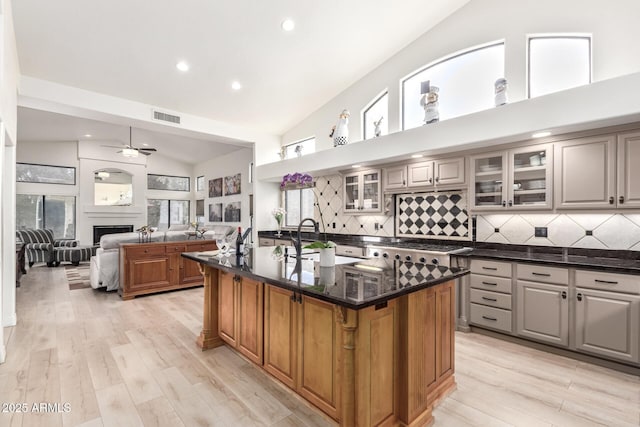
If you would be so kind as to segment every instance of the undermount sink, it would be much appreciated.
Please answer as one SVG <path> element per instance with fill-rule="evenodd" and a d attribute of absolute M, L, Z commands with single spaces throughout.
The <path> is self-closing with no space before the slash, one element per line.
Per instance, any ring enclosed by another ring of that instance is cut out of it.
<path fill-rule="evenodd" d="M 352 257 L 335 255 L 335 265 L 342 264 L 346 264 L 358 262 L 363 261 L 363 258 L 358 258 Z M 302 253 L 300 257 L 302 260 L 306 260 L 310 261 L 319 262 L 319 253 L 315 252 L 316 253 Z"/>

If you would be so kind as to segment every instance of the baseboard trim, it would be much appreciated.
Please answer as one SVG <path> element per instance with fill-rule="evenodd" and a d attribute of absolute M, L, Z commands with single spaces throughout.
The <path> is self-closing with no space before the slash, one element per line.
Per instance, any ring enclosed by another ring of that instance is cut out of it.
<path fill-rule="evenodd" d="M 529 347 L 535 349 L 581 361 L 633 375 L 640 376 L 640 368 L 625 364 L 592 356 L 578 352 L 571 351 L 537 342 L 528 340 L 518 337 L 504 334 L 475 326 L 471 326 L 471 333 L 477 333 L 495 338 Z"/>
<path fill-rule="evenodd" d="M 16 326 L 17 322 L 17 316 L 15 312 L 13 314 L 6 316 L 6 317 L 3 321 L 2 327 L 7 327 Z"/>

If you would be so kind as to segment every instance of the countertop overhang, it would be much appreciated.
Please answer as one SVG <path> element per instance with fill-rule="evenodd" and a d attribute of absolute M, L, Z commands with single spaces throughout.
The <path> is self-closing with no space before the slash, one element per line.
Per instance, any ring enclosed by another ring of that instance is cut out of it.
<path fill-rule="evenodd" d="M 461 277 L 469 273 L 469 269 L 448 267 L 384 259 L 361 259 L 329 267 L 320 267 L 319 263 L 311 259 L 296 258 L 294 247 L 253 247 L 245 257 L 238 258 L 234 255 L 222 257 L 205 252 L 195 252 L 183 253 L 182 256 L 210 267 L 249 278 L 344 307 L 356 310 L 385 303 L 389 300 Z"/>

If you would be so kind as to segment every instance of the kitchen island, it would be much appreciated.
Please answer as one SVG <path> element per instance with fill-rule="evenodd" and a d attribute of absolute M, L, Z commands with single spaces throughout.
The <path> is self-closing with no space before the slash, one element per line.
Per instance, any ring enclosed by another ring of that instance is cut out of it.
<path fill-rule="evenodd" d="M 344 426 L 396 425 L 410 426 L 426 425 L 432 422 L 432 406 L 455 388 L 454 369 L 454 280 L 468 273 L 468 270 L 392 260 L 336 257 L 336 267 L 320 267 L 315 253 L 296 257 L 293 248 L 279 247 L 254 248 L 245 258 L 219 257 L 211 253 L 183 253 L 184 257 L 199 262 L 205 280 L 203 329 L 196 343 L 204 350 L 226 343 L 338 422 Z"/>

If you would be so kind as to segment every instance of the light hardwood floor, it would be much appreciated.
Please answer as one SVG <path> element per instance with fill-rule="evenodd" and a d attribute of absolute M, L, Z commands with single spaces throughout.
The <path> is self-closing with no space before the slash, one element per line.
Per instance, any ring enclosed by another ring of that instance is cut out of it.
<path fill-rule="evenodd" d="M 34 267 L 23 279 L 17 294 L 18 326 L 4 329 L 9 358 L 0 368 L 0 403 L 27 403 L 28 409 L 40 402 L 70 404 L 71 412 L 49 413 L 0 413 L 0 426 L 269 426 L 321 426 L 334 425 L 329 419 L 226 347 L 201 352 L 193 342 L 200 329 L 202 288 L 148 296 L 124 302 L 115 294 L 86 289 L 69 291 L 63 268 Z M 434 410 L 435 426 L 640 426 L 640 378 L 481 335 L 458 333 L 456 337 L 456 376 L 459 388 Z"/>

